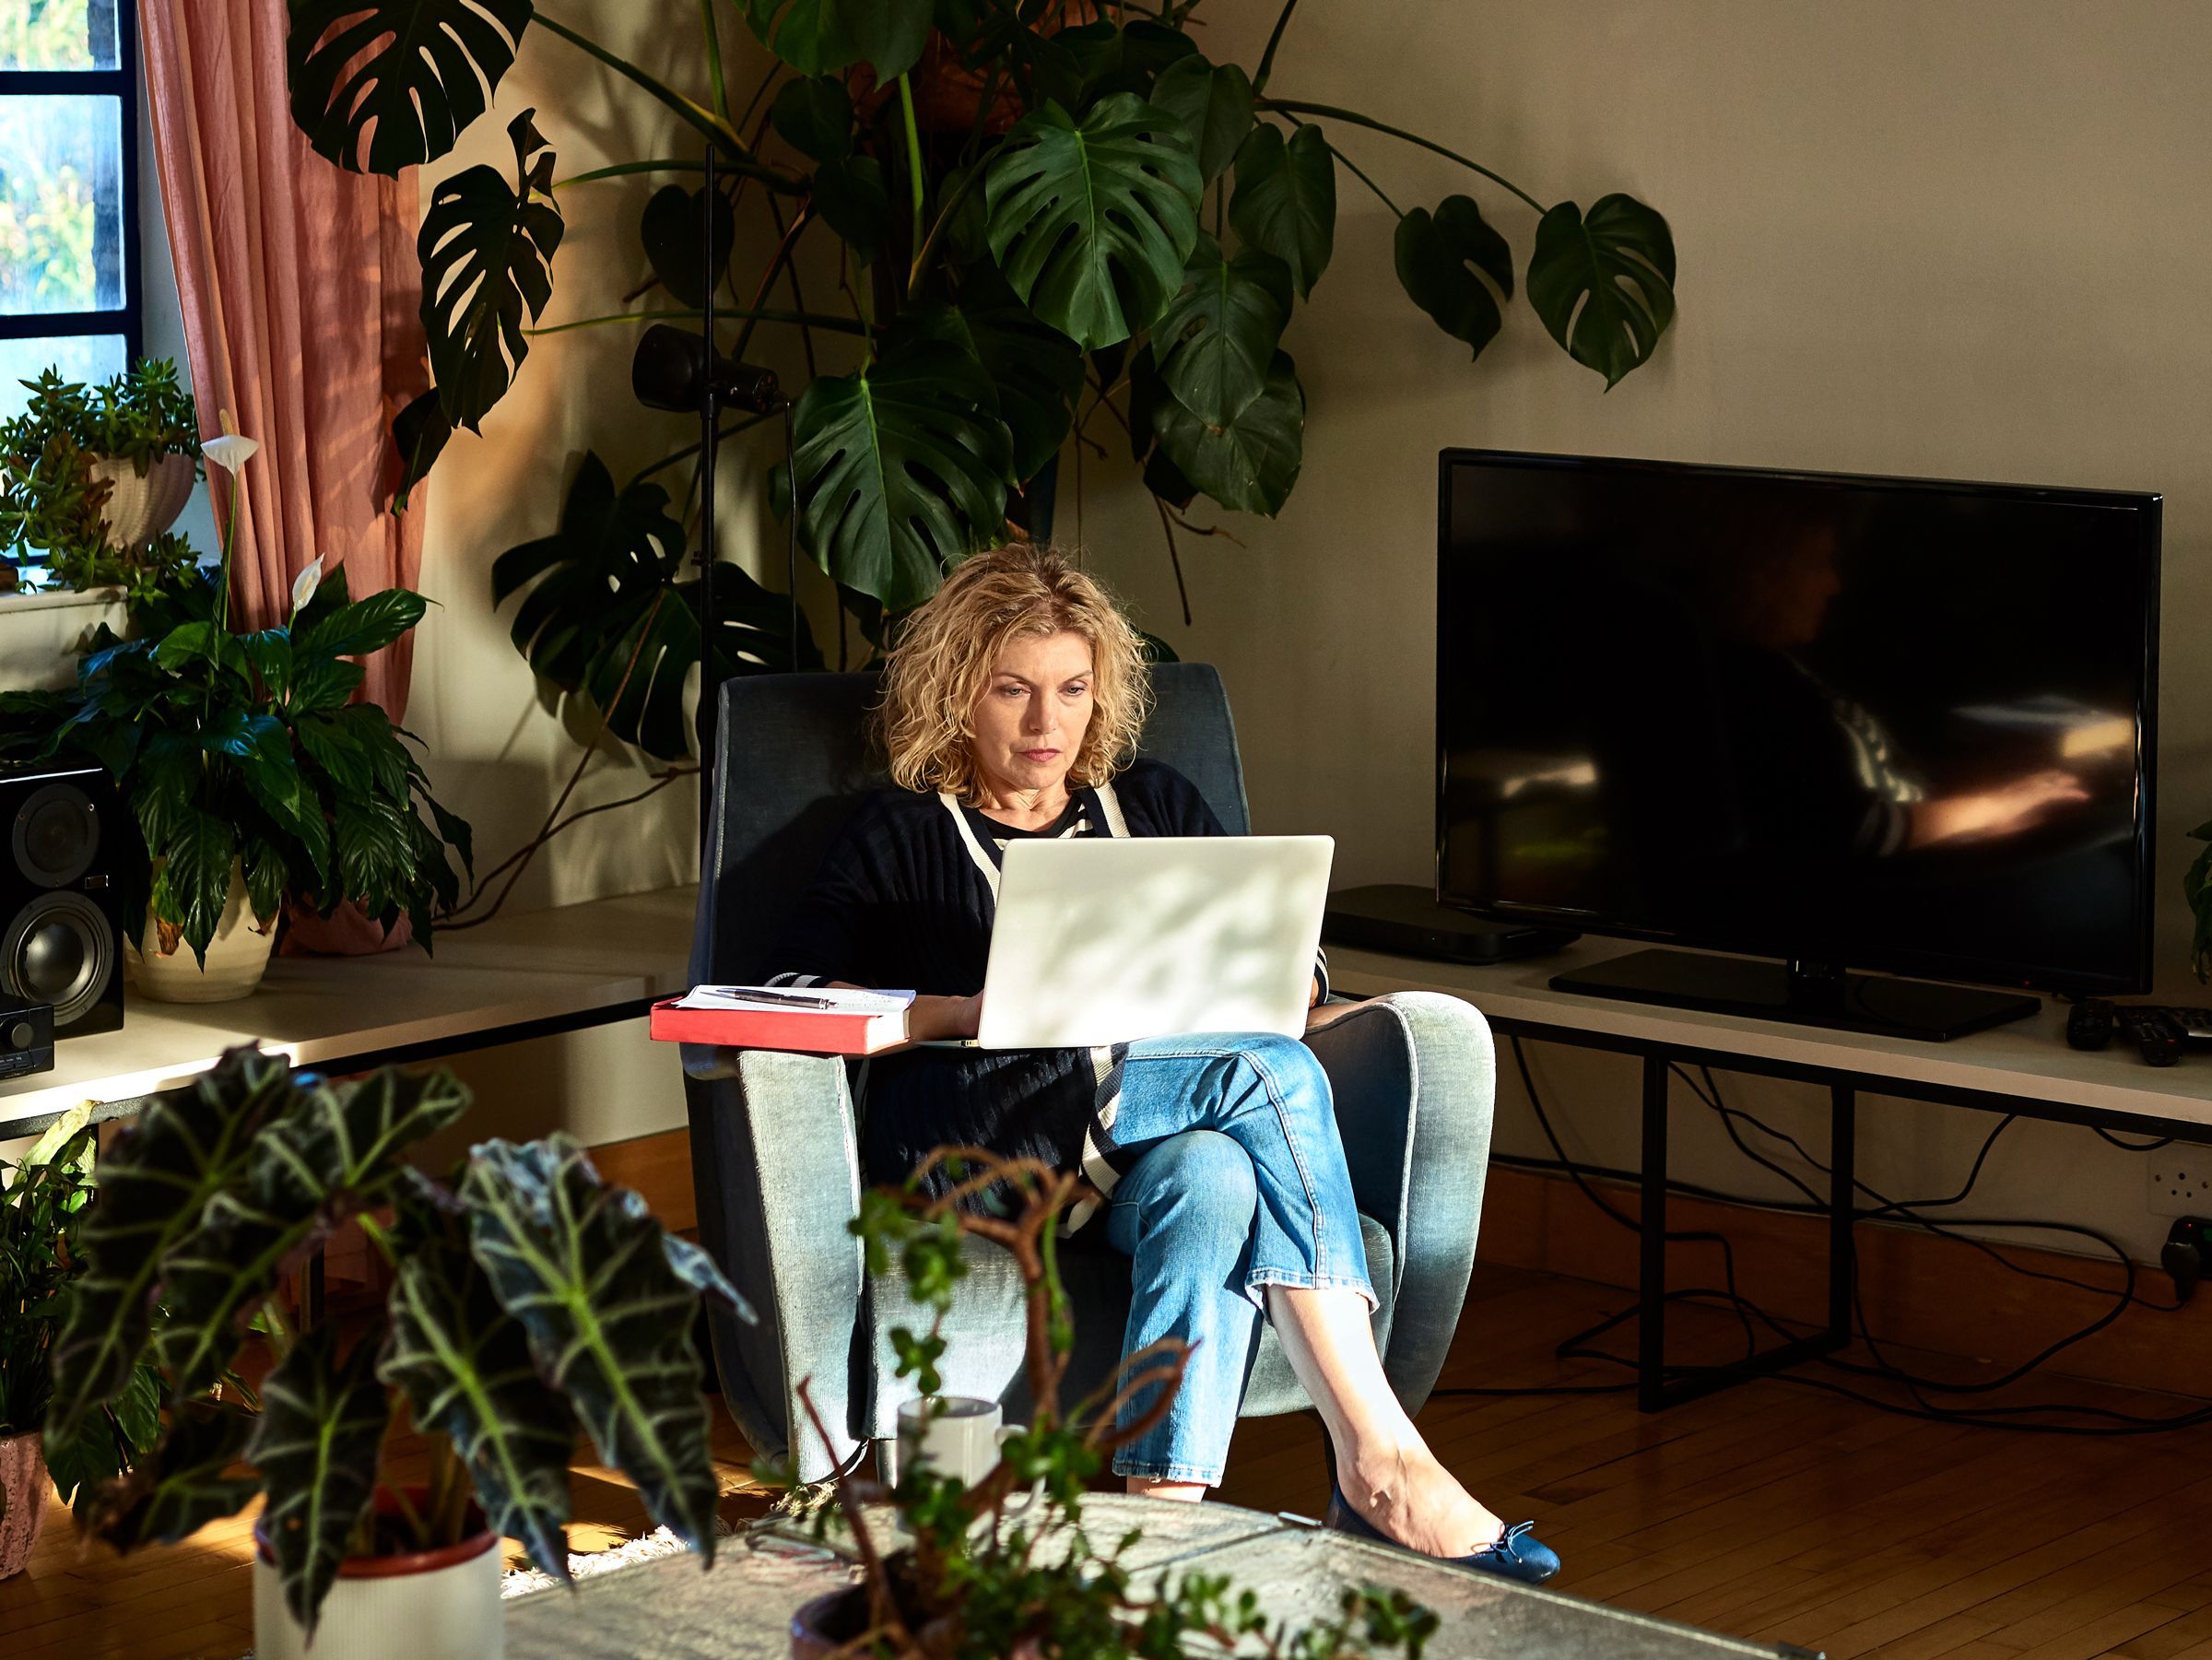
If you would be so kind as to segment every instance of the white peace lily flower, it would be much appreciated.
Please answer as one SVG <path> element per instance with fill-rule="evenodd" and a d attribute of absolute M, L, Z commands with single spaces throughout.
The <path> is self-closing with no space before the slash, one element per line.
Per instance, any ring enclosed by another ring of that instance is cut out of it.
<path fill-rule="evenodd" d="M 318 588 L 323 572 L 324 559 L 319 556 L 298 574 L 292 586 L 291 595 L 292 612 L 295 616 L 311 602 Z"/>
<path fill-rule="evenodd" d="M 258 441 L 240 435 L 227 434 L 203 441 L 203 453 L 205 458 L 221 466 L 235 476 L 260 448 Z"/>

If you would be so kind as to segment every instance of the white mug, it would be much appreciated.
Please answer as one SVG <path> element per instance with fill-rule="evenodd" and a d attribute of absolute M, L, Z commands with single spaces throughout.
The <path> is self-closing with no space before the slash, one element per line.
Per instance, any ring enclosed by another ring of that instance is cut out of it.
<path fill-rule="evenodd" d="M 999 1463 L 999 1447 L 1018 1430 L 1003 1426 L 999 1403 L 973 1396 L 918 1397 L 900 1406 L 898 1416 L 898 1466 L 900 1473 L 927 1468 L 973 1488 Z"/>

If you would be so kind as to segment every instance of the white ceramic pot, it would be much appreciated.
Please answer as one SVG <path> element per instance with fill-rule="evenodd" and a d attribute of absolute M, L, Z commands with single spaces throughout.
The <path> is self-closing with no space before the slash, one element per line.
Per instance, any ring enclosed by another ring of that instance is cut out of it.
<path fill-rule="evenodd" d="M 502 1560 L 497 1536 L 486 1530 L 453 1547 L 406 1556 L 348 1558 L 343 1561 L 321 1611 L 312 1645 L 285 1606 L 280 1577 L 257 1527 L 253 1579 L 254 1660 L 502 1660 L 503 1621 L 500 1595 Z"/>
<path fill-rule="evenodd" d="M 197 475 L 192 455 L 173 452 L 155 459 L 142 477 L 132 460 L 109 457 L 90 462 L 92 477 L 109 482 L 112 488 L 102 512 L 102 523 L 111 544 L 124 551 L 141 547 L 172 525 L 189 500 Z"/>
<path fill-rule="evenodd" d="M 213 1003 L 246 997 L 256 989 L 265 971 L 277 926 L 274 917 L 265 927 L 253 914 L 240 865 L 234 863 L 226 907 L 215 936 L 206 950 L 204 967 L 186 943 L 149 914 L 146 920 L 142 948 L 125 943 L 126 962 L 135 989 L 152 1000 L 175 1003 Z"/>
<path fill-rule="evenodd" d="M 0 1438 L 0 1581 L 21 1572 L 29 1560 L 43 1523 L 48 1479 L 41 1434 L 34 1432 Z"/>

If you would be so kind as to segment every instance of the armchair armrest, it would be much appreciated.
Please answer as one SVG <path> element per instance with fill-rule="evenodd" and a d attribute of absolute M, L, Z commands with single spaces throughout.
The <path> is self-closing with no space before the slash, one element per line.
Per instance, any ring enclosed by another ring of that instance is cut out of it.
<path fill-rule="evenodd" d="M 801 1481 L 819 1480 L 852 1456 L 867 1391 L 865 1371 L 854 1368 L 856 1317 L 863 1295 L 863 1250 L 845 1226 L 858 1210 L 860 1177 L 853 1107 L 844 1064 L 839 1057 L 684 1044 L 683 1055 L 700 1241 L 759 1315 L 755 1325 L 719 1313 L 710 1314 L 717 1371 L 733 1415 L 757 1452 L 793 1459 Z M 810 1380 L 809 1392 L 832 1440 L 825 1448 L 797 1396 L 798 1384 Z"/>
<path fill-rule="evenodd" d="M 1496 1062 L 1489 1028 L 1478 1011 L 1458 999 L 1430 993 L 1399 993 L 1373 999 L 1306 1037 L 1329 1077 L 1357 1202 L 1361 1212 L 1382 1223 L 1393 1238 L 1397 1280 L 1384 1361 L 1385 1372 L 1408 1412 L 1418 1410 L 1436 1382 L 1462 1311 L 1474 1259 L 1493 1121 Z"/>

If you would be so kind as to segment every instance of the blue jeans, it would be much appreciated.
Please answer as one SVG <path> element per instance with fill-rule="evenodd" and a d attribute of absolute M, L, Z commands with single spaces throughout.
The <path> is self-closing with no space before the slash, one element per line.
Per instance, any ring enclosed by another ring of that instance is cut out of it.
<path fill-rule="evenodd" d="M 1113 1188 L 1106 1224 L 1109 1242 L 1133 1259 L 1133 1293 L 1124 1352 L 1130 1355 L 1166 1336 L 1193 1345 L 1181 1388 L 1163 1419 L 1115 1454 L 1116 1474 L 1218 1486 L 1253 1359 L 1268 1285 L 1349 1289 L 1375 1304 L 1365 1265 L 1364 1245 L 1326 1076 L 1312 1051 L 1296 1040 L 1267 1034 L 1203 1034 L 1141 1042 L 1129 1045 L 1111 1133 L 1117 1147 L 1141 1155 Z M 1119 1422 L 1130 1425 L 1148 1409 L 1159 1387 L 1154 1384 L 1124 1404 Z"/>

